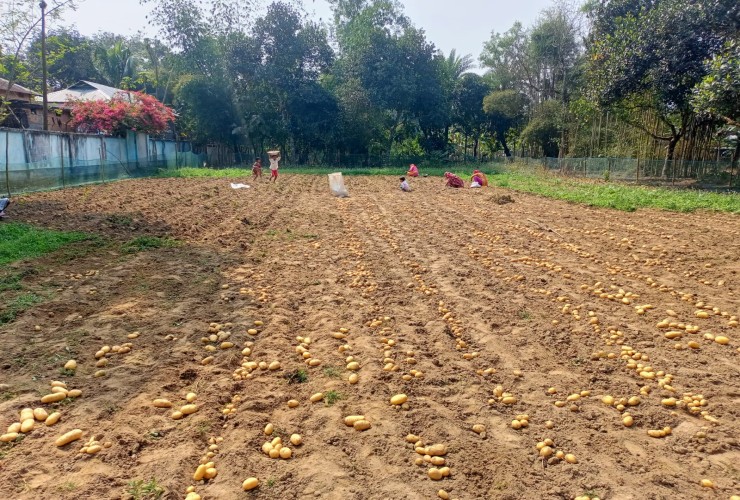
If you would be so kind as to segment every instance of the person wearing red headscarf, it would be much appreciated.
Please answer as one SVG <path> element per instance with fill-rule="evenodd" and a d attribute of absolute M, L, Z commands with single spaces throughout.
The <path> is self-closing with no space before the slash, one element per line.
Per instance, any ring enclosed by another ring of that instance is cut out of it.
<path fill-rule="evenodd" d="M 418 168 L 415 164 L 411 164 L 408 171 L 407 171 L 406 175 L 410 177 L 419 177 L 419 172 Z"/>
<path fill-rule="evenodd" d="M 454 188 L 464 188 L 464 183 L 462 179 L 454 174 L 450 172 L 445 172 L 444 176 L 446 180 L 446 186 Z"/>

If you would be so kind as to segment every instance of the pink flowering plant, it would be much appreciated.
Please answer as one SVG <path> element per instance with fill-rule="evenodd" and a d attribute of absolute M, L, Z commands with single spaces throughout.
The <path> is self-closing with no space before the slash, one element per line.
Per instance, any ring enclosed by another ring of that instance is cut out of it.
<path fill-rule="evenodd" d="M 175 114 L 173 110 L 160 102 L 152 96 L 139 92 L 131 92 L 125 95 L 118 95 L 107 101 L 73 101 L 71 111 L 72 118 L 70 125 L 80 132 L 101 133 L 108 135 L 121 136 L 125 135 L 127 130 L 142 132 L 155 135 L 166 131 L 170 122 L 175 121 Z"/>

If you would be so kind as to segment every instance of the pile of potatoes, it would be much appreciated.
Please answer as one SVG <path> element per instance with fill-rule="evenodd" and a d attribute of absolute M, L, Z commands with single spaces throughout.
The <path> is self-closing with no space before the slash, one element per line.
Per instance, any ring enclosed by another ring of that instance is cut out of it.
<path fill-rule="evenodd" d="M 278 458 L 286 460 L 291 459 L 293 455 L 293 450 L 287 446 L 284 445 L 281 437 L 277 436 L 270 441 L 266 442 L 262 445 L 262 451 L 268 456 L 273 459 L 278 459 Z M 290 443 L 294 446 L 299 446 L 303 444 L 302 437 L 300 434 L 292 434 L 289 439 Z M 272 436 L 274 432 L 274 424 L 268 423 L 264 429 L 264 434 L 268 436 Z"/>
<path fill-rule="evenodd" d="M 82 391 L 78 389 L 68 390 L 66 382 L 56 381 L 51 381 L 51 392 L 41 398 L 41 402 L 46 404 L 58 402 L 68 398 L 76 398 L 82 396 Z"/>
<path fill-rule="evenodd" d="M 231 402 L 226 404 L 222 410 L 222 414 L 227 417 L 235 415 L 237 411 L 236 407 L 241 401 L 241 396 L 235 395 L 231 397 Z"/>
<path fill-rule="evenodd" d="M 109 358 L 114 354 L 124 355 L 130 352 L 133 346 L 133 344 L 129 342 L 111 347 L 107 345 L 103 346 L 100 350 L 96 352 L 95 357 L 96 361 L 95 366 L 100 369 L 94 373 L 94 377 L 102 377 L 106 376 L 106 371 L 103 369 L 109 364 Z"/>
<path fill-rule="evenodd" d="M 563 461 L 564 461 L 570 464 L 577 464 L 578 461 L 574 454 L 566 453 L 561 450 L 555 449 L 555 445 L 553 439 L 547 438 L 536 444 L 535 449 L 541 459 L 547 461 L 548 465 L 555 465 Z"/>
<path fill-rule="evenodd" d="M 344 422 L 346 426 L 351 427 L 358 431 L 364 431 L 370 429 L 372 426 L 371 422 L 363 415 L 352 415 L 344 418 Z"/>
<path fill-rule="evenodd" d="M 94 436 L 82 446 L 79 453 L 89 455 L 95 455 L 104 449 L 110 448 L 112 446 L 112 442 L 107 441 L 103 443 L 99 442 L 101 441 Z"/>
<path fill-rule="evenodd" d="M 42 408 L 30 409 L 32 408 L 23 408 L 19 414 L 19 421 L 12 424 L 8 427 L 6 433 L 0 436 L 0 442 L 10 442 L 14 441 L 22 434 L 30 433 L 34 429 L 37 422 L 44 422 L 46 426 L 51 426 L 57 423 L 61 416 L 61 412 L 55 412 L 49 415 L 46 410 Z"/>
<path fill-rule="evenodd" d="M 553 403 L 555 407 L 562 408 L 568 405 L 570 410 L 574 412 L 579 411 L 579 407 L 577 403 L 583 398 L 589 397 L 591 393 L 587 389 L 582 391 L 573 393 L 568 395 L 565 400 L 557 400 Z M 549 392 L 552 388 L 548 389 L 548 393 L 555 394 L 554 392 Z"/>
<path fill-rule="evenodd" d="M 445 456 L 447 455 L 448 451 L 445 445 L 439 443 L 425 446 L 421 437 L 411 434 L 406 436 L 405 440 L 413 446 L 417 456 L 413 463 L 420 466 L 432 465 L 427 472 L 428 477 L 435 481 L 440 480 L 451 475 L 451 470 L 446 464 Z"/>
<path fill-rule="evenodd" d="M 316 367 L 321 366 L 322 362 L 319 358 L 314 358 L 309 349 L 309 348 L 313 340 L 309 337 L 297 336 L 296 340 L 299 344 L 296 346 L 295 351 L 308 367 Z"/>
<path fill-rule="evenodd" d="M 505 392 L 503 386 L 499 385 L 493 389 L 493 394 L 494 398 L 488 400 L 488 404 L 492 405 L 497 403 L 501 403 L 507 405 L 513 405 L 517 403 L 517 398 L 512 394 L 508 392 Z"/>
<path fill-rule="evenodd" d="M 194 403 L 197 398 L 197 394 L 190 392 L 185 397 L 187 403 L 171 413 L 171 418 L 178 421 L 188 415 L 195 413 L 199 410 L 199 406 Z M 152 404 L 156 408 L 172 408 L 173 404 L 167 399 L 155 399 Z"/>

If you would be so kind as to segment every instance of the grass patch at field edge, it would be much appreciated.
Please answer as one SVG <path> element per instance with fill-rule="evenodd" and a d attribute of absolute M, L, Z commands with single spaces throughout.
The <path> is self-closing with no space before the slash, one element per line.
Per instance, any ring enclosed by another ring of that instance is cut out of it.
<path fill-rule="evenodd" d="M 78 232 L 68 232 L 49 230 L 15 222 L 0 223 L 0 265 L 7 264 L 19 260 L 39 257 L 45 254 L 53 252 L 66 245 L 71 243 L 94 239 L 96 236 Z"/>

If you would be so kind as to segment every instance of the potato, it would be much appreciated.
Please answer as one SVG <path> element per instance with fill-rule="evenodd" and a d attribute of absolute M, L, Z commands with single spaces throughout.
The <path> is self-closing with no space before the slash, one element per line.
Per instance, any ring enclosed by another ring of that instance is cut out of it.
<path fill-rule="evenodd" d="M 279 458 L 280 454 L 280 450 L 274 448 L 270 450 L 268 454 L 271 457 L 269 458 L 275 459 Z"/>
<path fill-rule="evenodd" d="M 51 389 L 51 393 L 53 394 L 62 393 L 66 395 L 68 391 L 67 388 L 59 387 L 52 387 Z"/>
<path fill-rule="evenodd" d="M 415 443 L 420 441 L 421 439 L 417 436 L 412 434 L 408 434 L 405 439 L 408 443 Z"/>
<path fill-rule="evenodd" d="M 265 427 L 264 430 L 264 434 L 269 436 L 273 434 L 274 430 L 274 427 L 272 423 L 268 423 Z"/>
<path fill-rule="evenodd" d="M 247 332 L 248 334 L 253 336 L 258 334 L 258 331 L 255 329 L 249 329 Z"/>
<path fill-rule="evenodd" d="M 20 432 L 21 426 L 21 422 L 15 422 L 8 427 L 6 433 L 16 433 Z"/>
<path fill-rule="evenodd" d="M 244 491 L 248 491 L 257 488 L 259 485 L 259 481 L 258 479 L 254 477 L 249 477 L 251 478 L 248 478 L 243 482 L 242 487 Z"/>
<path fill-rule="evenodd" d="M 69 360 L 65 363 L 64 368 L 66 370 L 72 371 L 76 370 L 77 366 L 77 364 L 76 360 L 72 360 L 74 359 L 70 360 Z"/>
<path fill-rule="evenodd" d="M 94 377 L 98 378 L 106 376 L 106 371 L 104 370 L 99 370 L 94 373 Z"/>
<path fill-rule="evenodd" d="M 290 408 L 294 408 L 298 407 L 300 403 L 296 400 L 292 399 L 287 402 L 288 407 Z"/>
<path fill-rule="evenodd" d="M 206 469 L 204 476 L 205 479 L 212 479 L 216 477 L 218 473 L 217 474 L 217 469 L 214 467 L 210 467 Z"/>
<path fill-rule="evenodd" d="M 358 362 L 354 361 L 351 362 L 350 362 L 346 365 L 346 369 L 352 371 L 356 371 L 360 369 L 360 365 Z"/>
<path fill-rule="evenodd" d="M 97 368 L 101 368 L 106 367 L 108 363 L 108 359 L 106 358 L 100 358 L 95 364 L 95 365 Z"/>
<path fill-rule="evenodd" d="M 438 466 L 444 466 L 446 461 L 445 460 L 445 459 L 439 456 L 435 456 L 430 458 L 430 461 L 433 465 Z"/>
<path fill-rule="evenodd" d="M 97 444 L 87 447 L 86 453 L 92 455 L 92 454 L 96 454 L 102 450 L 102 446 Z"/>
<path fill-rule="evenodd" d="M 427 454 L 431 456 L 443 456 L 447 454 L 447 450 L 445 445 L 443 444 L 435 444 L 427 448 Z"/>
<path fill-rule="evenodd" d="M 369 421 L 365 420 L 359 420 L 355 422 L 354 422 L 353 426 L 355 430 L 359 431 L 363 431 L 367 430 L 371 428 L 371 424 Z"/>
<path fill-rule="evenodd" d="M 443 500 L 449 500 L 450 497 L 448 493 L 444 490 L 439 490 L 437 494 L 439 498 L 440 498 Z"/>
<path fill-rule="evenodd" d="M 279 454 L 280 458 L 285 459 L 290 459 L 292 456 L 292 451 L 290 448 L 286 447 L 282 447 L 279 452 Z"/>
<path fill-rule="evenodd" d="M 312 395 L 309 399 L 312 403 L 315 403 L 320 401 L 323 400 L 324 396 L 323 393 L 319 392 Z"/>
<path fill-rule="evenodd" d="M 75 429 L 68 432 L 56 439 L 55 444 L 58 448 L 66 445 L 81 438 L 83 434 L 83 431 L 79 429 Z"/>
<path fill-rule="evenodd" d="M 29 419 L 33 419 L 34 417 L 34 413 L 33 409 L 29 408 L 23 408 L 20 412 L 20 419 L 19 417 L 20 422 L 22 422 Z"/>
<path fill-rule="evenodd" d="M 544 458 L 550 457 L 554 452 L 550 445 L 548 447 L 547 445 L 542 447 L 539 451 L 540 456 Z"/>
<path fill-rule="evenodd" d="M 169 400 L 165 399 L 157 399 L 153 400 L 153 406 L 157 408 L 171 408 L 172 404 Z"/>
<path fill-rule="evenodd" d="M 345 425 L 352 427 L 358 421 L 360 421 L 365 420 L 365 416 L 361 415 L 352 415 L 354 416 L 349 416 L 345 417 L 344 421 Z"/>
<path fill-rule="evenodd" d="M 49 417 L 48 413 L 45 409 L 41 408 L 37 408 L 33 410 L 33 415 L 36 420 L 40 421 L 44 421 Z"/>
<path fill-rule="evenodd" d="M 271 443 L 269 442 L 267 442 L 262 445 L 262 450 L 265 454 L 269 455 L 270 451 L 273 447 Z"/>
<path fill-rule="evenodd" d="M 185 500 L 202 500 L 202 497 L 197 493 L 193 491 L 192 492 L 188 492 L 185 498 Z"/>
<path fill-rule="evenodd" d="M 480 434 L 484 433 L 486 431 L 486 427 L 484 425 L 480 424 L 475 424 L 477 425 L 473 425 L 472 429 L 475 433 Z"/>
<path fill-rule="evenodd" d="M 290 437 L 290 441 L 294 446 L 298 446 L 302 444 L 302 436 L 298 434 L 292 434 Z"/>
<path fill-rule="evenodd" d="M 52 388 L 55 387 L 59 387 L 67 389 L 66 388 L 67 386 L 65 382 L 59 381 L 52 381 L 51 384 L 50 384 Z"/>
<path fill-rule="evenodd" d="M 572 454 L 566 454 L 564 458 L 566 462 L 573 464 L 574 464 L 578 463 L 577 458 Z"/>
<path fill-rule="evenodd" d="M 67 394 L 67 397 L 74 398 L 80 397 L 82 395 L 82 391 L 78 389 L 72 389 L 74 390 L 70 390 Z"/>
<path fill-rule="evenodd" d="M 280 362 L 276 361 L 272 361 L 268 366 L 268 369 L 272 371 L 278 370 L 282 367 L 281 366 Z"/>
<path fill-rule="evenodd" d="M 199 409 L 198 405 L 192 404 L 188 404 L 180 408 L 180 412 L 184 415 L 187 415 L 192 414 L 198 411 Z"/>
<path fill-rule="evenodd" d="M 711 480 L 707 479 L 702 479 L 700 483 L 702 487 L 710 488 L 714 488 L 714 484 Z"/>
<path fill-rule="evenodd" d="M 443 476 L 439 469 L 435 468 L 430 468 L 428 471 L 428 475 L 430 479 L 437 481 L 438 480 L 442 480 Z"/>
<path fill-rule="evenodd" d="M 715 342 L 722 345 L 726 345 L 729 344 L 729 338 L 725 336 L 723 336 L 719 335 L 721 336 L 716 336 L 714 339 Z"/>
<path fill-rule="evenodd" d="M 175 420 L 178 420 L 183 418 L 184 416 L 184 414 L 180 411 L 173 411 L 171 414 L 171 418 Z"/>
<path fill-rule="evenodd" d="M 354 373 L 352 373 L 348 378 L 348 382 L 353 385 L 358 383 L 359 382 L 359 378 L 358 374 Z"/>
<path fill-rule="evenodd" d="M 503 397 L 501 401 L 502 403 L 508 405 L 512 405 L 516 403 L 517 402 L 517 398 L 513 396 L 505 396 L 507 397 Z"/>
<path fill-rule="evenodd" d="M 25 434 L 26 433 L 31 432 L 34 428 L 35 424 L 35 420 L 34 418 L 30 418 L 30 419 L 23 420 L 21 423 L 21 427 L 20 431 Z"/>
<path fill-rule="evenodd" d="M 220 349 L 224 350 L 227 349 L 233 348 L 235 344 L 233 342 L 225 341 L 220 344 Z"/>
<path fill-rule="evenodd" d="M 391 396 L 390 403 L 393 405 L 401 405 L 407 402 L 408 398 L 408 396 L 404 394 L 399 394 L 392 397 Z"/>
<path fill-rule="evenodd" d="M 51 426 L 57 423 L 61 417 L 61 413 L 59 412 L 53 412 L 53 413 L 49 415 L 45 421 L 45 425 L 47 426 Z"/>
<path fill-rule="evenodd" d="M 188 392 L 185 398 L 188 403 L 192 403 L 196 400 L 197 396 L 195 393 L 190 392 L 189 394 Z"/>
<path fill-rule="evenodd" d="M 67 397 L 65 393 L 56 393 L 54 394 L 49 394 L 42 397 L 41 400 L 42 403 L 52 403 L 61 401 Z"/>

